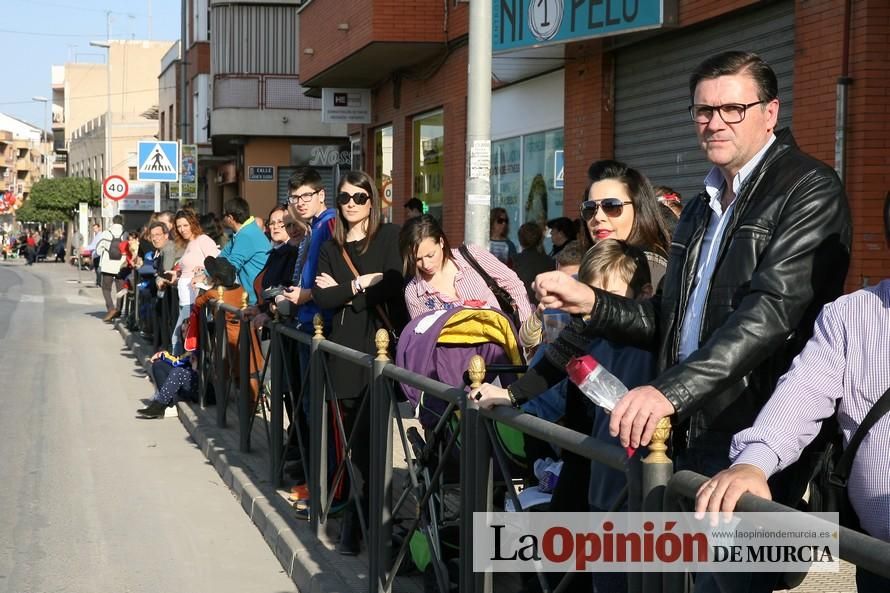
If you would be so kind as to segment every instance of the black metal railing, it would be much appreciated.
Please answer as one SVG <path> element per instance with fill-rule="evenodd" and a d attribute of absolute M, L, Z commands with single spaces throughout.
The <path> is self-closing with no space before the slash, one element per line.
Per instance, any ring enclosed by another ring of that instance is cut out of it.
<path fill-rule="evenodd" d="M 320 538 L 332 510 L 334 486 L 348 475 L 351 490 L 356 488 L 355 471 L 348 454 L 329 476 L 327 453 L 328 432 L 332 426 L 347 443 L 347 452 L 357 444 L 350 442 L 336 407 L 337 395 L 332 388 L 325 358 L 335 356 L 371 372 L 365 405 L 369 406 L 370 434 L 366 447 L 370 448 L 367 525 L 360 508 L 358 515 L 368 548 L 369 592 L 392 591 L 398 568 L 407 553 L 407 542 L 397 549 L 392 546 L 393 518 L 406 499 L 405 493 L 393 502 L 393 425 L 404 450 L 412 486 L 420 484 L 410 470 L 425 453 L 411 437 L 398 412 L 397 384 L 410 385 L 448 404 L 447 413 L 457 411 L 460 419 L 450 439 L 439 445 L 448 457 L 460 436 L 459 472 L 460 592 L 491 591 L 491 577 L 473 571 L 473 512 L 492 510 L 495 476 L 507 483 L 509 496 L 520 511 L 508 467 L 495 435 L 495 421 L 627 474 L 626 504 L 629 511 L 671 511 L 685 509 L 706 477 L 690 472 L 673 473 L 673 464 L 666 454 L 670 425 L 666 418 L 659 424 L 643 464 L 630 464 L 623 448 L 510 408 L 479 409 L 469 403 L 463 386 L 447 385 L 397 366 L 388 358 L 389 336 L 383 329 L 376 334 L 377 357 L 348 348 L 324 339 L 321 316 L 316 317 L 313 337 L 276 319 L 266 324 L 269 335 L 268 353 L 257 377 L 257 397 L 252 400 L 250 358 L 257 349 L 254 330 L 245 314 L 246 299 L 240 308 L 223 302 L 222 293 L 205 305 L 200 314 L 199 393 L 202 406 L 217 404 L 217 426 L 226 427 L 228 402 L 236 398 L 240 449 L 248 452 L 253 419 L 264 396 L 268 396 L 269 479 L 276 486 L 282 485 L 285 454 L 289 448 L 298 447 L 302 461 L 308 460 L 309 514 L 311 530 Z M 841 527 L 840 558 L 890 578 L 890 544 Z M 680 593 L 689 582 L 682 573 L 627 574 L 629 591 Z M 742 498 L 738 511 L 801 512 L 748 495 Z M 467 366 L 472 385 L 479 383 L 487 372 L 481 357 L 474 357 Z M 427 479 L 430 486 L 416 502 L 420 508 L 428 502 L 443 471 L 439 466 Z M 308 406 L 309 435 L 303 435 L 295 416 L 304 405 Z M 300 369 L 294 352 L 301 346 L 310 350 L 309 369 Z M 433 562 L 440 588 L 447 587 L 447 568 Z M 408 531 L 428 528 L 423 517 L 414 516 Z M 237 340 L 231 340 L 227 323 L 237 327 Z M 291 424 L 285 431 L 284 415 L 289 404 Z M 237 382 L 232 372 L 235 357 L 239 366 Z"/>

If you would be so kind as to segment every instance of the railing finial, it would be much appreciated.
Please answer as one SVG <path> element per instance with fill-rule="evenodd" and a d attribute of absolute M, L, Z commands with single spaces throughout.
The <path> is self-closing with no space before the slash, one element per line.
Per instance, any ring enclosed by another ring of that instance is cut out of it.
<path fill-rule="evenodd" d="M 316 313 L 313 318 L 314 334 L 313 338 L 322 339 L 323 337 L 324 321 L 323 317 L 320 313 Z"/>
<path fill-rule="evenodd" d="M 390 337 L 389 333 L 385 328 L 377 329 L 375 336 L 375 343 L 377 350 L 377 360 L 389 360 L 388 352 L 390 343 Z"/>
<path fill-rule="evenodd" d="M 468 372 L 471 383 L 471 388 L 474 389 L 479 388 L 484 379 L 486 372 L 486 367 L 485 360 L 479 355 L 474 355 L 470 360 L 468 368 Z"/>
<path fill-rule="evenodd" d="M 670 458 L 666 455 L 667 447 L 666 442 L 670 435 L 671 429 L 670 417 L 664 417 L 658 423 L 652 437 L 650 444 L 648 445 L 649 453 L 643 461 L 644 463 L 667 464 L 671 463 Z"/>
<path fill-rule="evenodd" d="M 241 301 L 241 308 L 242 310 L 246 309 L 248 305 L 249 297 L 248 293 L 245 289 L 242 294 Z"/>
<path fill-rule="evenodd" d="M 223 300 L 225 290 L 223 286 L 219 285 L 218 287 L 217 285 L 217 300 L 222 304 Z"/>

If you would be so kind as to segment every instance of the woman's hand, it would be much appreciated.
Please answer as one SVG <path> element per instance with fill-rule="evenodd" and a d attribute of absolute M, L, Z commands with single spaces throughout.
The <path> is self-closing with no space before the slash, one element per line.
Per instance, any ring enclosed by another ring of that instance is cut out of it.
<path fill-rule="evenodd" d="M 495 406 L 500 405 L 512 406 L 512 403 L 506 389 L 487 383 L 483 383 L 478 389 L 472 390 L 468 393 L 468 397 L 471 401 L 476 403 L 480 408 L 489 409 Z"/>
<path fill-rule="evenodd" d="M 164 351 L 159 351 L 155 353 L 150 357 L 150 362 L 155 362 L 162 356 L 163 352 Z"/>
<path fill-rule="evenodd" d="M 380 282 L 383 278 L 383 274 L 378 272 L 379 273 L 373 273 L 361 275 L 357 279 L 362 288 L 366 289 Z"/>
<path fill-rule="evenodd" d="M 326 273 L 323 273 L 316 277 L 315 281 L 315 285 L 322 289 L 333 287 L 339 285 L 333 278 L 333 277 Z"/>

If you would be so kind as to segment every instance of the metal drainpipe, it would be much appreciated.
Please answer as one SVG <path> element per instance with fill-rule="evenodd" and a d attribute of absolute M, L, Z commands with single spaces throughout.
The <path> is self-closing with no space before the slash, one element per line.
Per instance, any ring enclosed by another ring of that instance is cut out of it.
<path fill-rule="evenodd" d="M 851 6 L 852 0 L 846 0 L 844 7 L 844 13 L 842 39 L 841 74 L 838 78 L 836 88 L 835 154 L 835 169 L 842 182 L 845 178 L 846 156 L 846 147 L 848 100 L 849 86 L 853 83 L 849 75 L 850 25 L 851 19 Z"/>

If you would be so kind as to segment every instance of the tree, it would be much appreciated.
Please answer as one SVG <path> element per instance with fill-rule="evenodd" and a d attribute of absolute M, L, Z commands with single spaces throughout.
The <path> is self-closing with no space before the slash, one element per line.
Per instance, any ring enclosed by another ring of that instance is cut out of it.
<path fill-rule="evenodd" d="M 99 193 L 101 186 L 97 181 L 87 178 L 65 177 L 67 178 L 45 178 L 40 180 L 33 185 L 29 197 L 16 212 L 16 219 L 23 222 L 38 222 L 43 223 L 73 221 L 79 202 L 87 202 L 91 207 L 100 205 Z"/>

